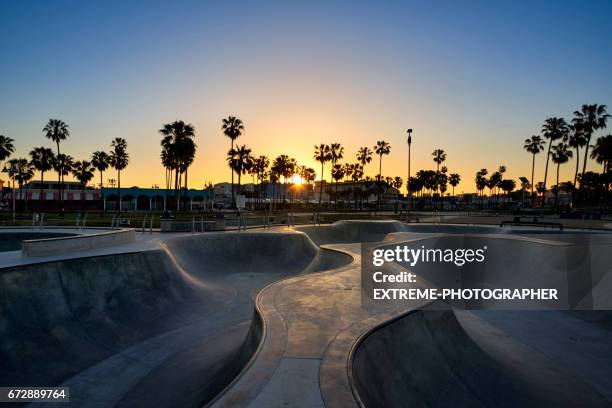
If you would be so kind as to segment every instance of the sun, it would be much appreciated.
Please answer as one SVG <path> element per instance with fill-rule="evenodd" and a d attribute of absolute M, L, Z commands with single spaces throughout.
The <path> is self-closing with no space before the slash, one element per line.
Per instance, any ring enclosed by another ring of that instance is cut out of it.
<path fill-rule="evenodd" d="M 290 180 L 290 182 L 296 185 L 300 185 L 304 183 L 303 179 L 300 176 L 296 174 Z"/>

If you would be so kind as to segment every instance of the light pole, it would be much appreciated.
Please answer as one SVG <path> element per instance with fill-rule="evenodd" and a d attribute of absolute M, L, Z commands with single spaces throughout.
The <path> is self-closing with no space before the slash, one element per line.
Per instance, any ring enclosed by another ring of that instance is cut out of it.
<path fill-rule="evenodd" d="M 408 128 L 407 132 L 408 136 L 407 138 L 408 150 L 408 177 L 406 182 L 407 190 L 408 209 L 410 209 L 411 194 L 410 187 L 410 177 L 411 173 L 410 169 L 411 151 L 411 147 L 412 139 L 411 135 L 413 130 Z"/>

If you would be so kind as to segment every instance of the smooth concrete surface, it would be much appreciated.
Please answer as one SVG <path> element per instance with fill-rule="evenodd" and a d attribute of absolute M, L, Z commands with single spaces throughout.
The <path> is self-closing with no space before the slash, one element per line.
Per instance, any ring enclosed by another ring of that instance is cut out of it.
<path fill-rule="evenodd" d="M 131 243 L 135 241 L 136 234 L 134 229 L 121 229 L 117 230 L 71 236 L 49 238 L 26 240 L 22 241 L 22 252 L 24 256 L 31 257 L 37 257 L 51 255 L 59 253 L 64 253 L 96 249 L 111 246 Z"/>
<path fill-rule="evenodd" d="M 210 400 L 211 406 L 297 407 L 349 407 L 368 401 L 367 406 L 392 406 L 403 400 L 422 406 L 446 400 L 460 405 L 493 406 L 498 402 L 489 389 L 523 405 L 564 403 L 559 396 L 548 396 L 552 386 L 575 387 L 593 407 L 610 401 L 605 391 L 608 381 L 595 378 L 612 375 L 605 364 L 611 353 L 605 343 L 611 329 L 607 321 L 588 312 L 579 317 L 558 312 L 543 327 L 564 327 L 555 333 L 565 339 L 548 348 L 554 337 L 543 340 L 536 319 L 515 314 L 514 323 L 498 314 L 508 311 L 488 310 L 489 315 L 468 312 L 436 311 L 418 312 L 428 304 L 409 305 L 361 302 L 360 278 L 361 241 L 383 247 L 407 241 L 456 246 L 470 235 L 497 234 L 496 256 L 508 256 L 499 270 L 554 273 L 574 264 L 555 251 L 587 241 L 598 246 L 597 265 L 606 265 L 599 258 L 611 244 L 610 236 L 525 229 L 501 229 L 494 227 L 405 224 L 394 221 L 345 221 L 326 226 L 297 227 L 298 233 L 282 228 L 256 233 L 217 233 L 138 236 L 135 243 L 74 254 L 17 260 L 10 257 L 0 263 L 11 266 L 0 270 L 0 306 L 9 316 L 0 324 L 1 354 L 27 357 L 9 360 L 7 374 L 35 378 L 70 386 L 78 406 L 200 406 Z M 411 356 L 440 376 L 423 376 L 415 389 Z M 435 270 L 425 267 L 417 271 L 427 284 L 437 284 Z M 49 356 L 48 366 L 35 367 L 43 351 Z M 538 259 L 537 249 L 522 258 L 519 251 L 547 247 Z M 592 338 L 605 339 L 586 346 L 567 339 L 574 337 L 583 343 Z M 597 287 L 605 294 L 607 274 L 603 274 Z M 391 323 L 403 336 L 388 336 Z M 410 312 L 422 318 L 415 325 L 408 317 Z M 598 327 L 581 336 L 581 330 L 591 324 Z M 480 379 L 487 385 L 476 389 L 474 382 Z M 395 264 L 391 267 L 404 270 L 405 265 Z M 442 392 L 440 399 L 427 397 Z M 572 352 L 572 360 L 562 357 Z"/>

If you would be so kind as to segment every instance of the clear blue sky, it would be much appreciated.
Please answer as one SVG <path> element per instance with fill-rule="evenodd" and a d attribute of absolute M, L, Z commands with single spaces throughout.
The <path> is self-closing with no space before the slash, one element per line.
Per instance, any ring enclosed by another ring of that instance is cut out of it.
<path fill-rule="evenodd" d="M 392 154 L 383 161 L 384 174 L 405 176 L 405 128 L 414 127 L 414 169 L 435 167 L 429 153 L 436 147 L 446 149 L 448 169 L 462 173 L 465 181 L 458 190 L 473 191 L 474 172 L 483 166 L 492 169 L 504 163 L 511 178 L 529 174 L 530 158 L 522 149 L 522 140 L 537 132 L 547 116 L 570 116 L 583 103 L 612 104 L 611 1 L 581 1 L 315 2 L 253 2 L 0 1 L 0 133 L 15 138 L 19 155 L 25 155 L 34 146 L 51 145 L 40 132 L 48 118 L 61 118 L 71 126 L 72 135 L 63 149 L 77 159 L 86 158 L 94 150 L 108 148 L 111 139 L 118 136 L 127 138 L 133 162 L 122 177 L 126 185 L 163 184 L 157 129 L 164 123 L 180 118 L 197 126 L 199 152 L 189 177 L 193 187 L 230 178 L 223 158 L 229 142 L 219 132 L 220 119 L 231 113 L 242 117 L 248 129 L 239 142 L 251 146 L 256 154 L 277 155 L 284 152 L 313 167 L 312 144 L 322 142 L 342 142 L 351 161 L 357 148 L 383 138 L 392 143 Z M 569 178 L 571 161 L 561 173 Z M 543 174 L 543 159 L 536 170 Z"/>

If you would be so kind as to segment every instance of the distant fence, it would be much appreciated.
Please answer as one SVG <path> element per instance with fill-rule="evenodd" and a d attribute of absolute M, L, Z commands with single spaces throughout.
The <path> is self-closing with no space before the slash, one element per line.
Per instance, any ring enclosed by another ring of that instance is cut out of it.
<path fill-rule="evenodd" d="M 134 242 L 136 238 L 134 229 L 123 229 L 106 232 L 66 237 L 26 240 L 22 241 L 22 254 L 27 257 L 31 257 L 46 256 L 86 250 L 93 250 L 106 247 Z"/>

